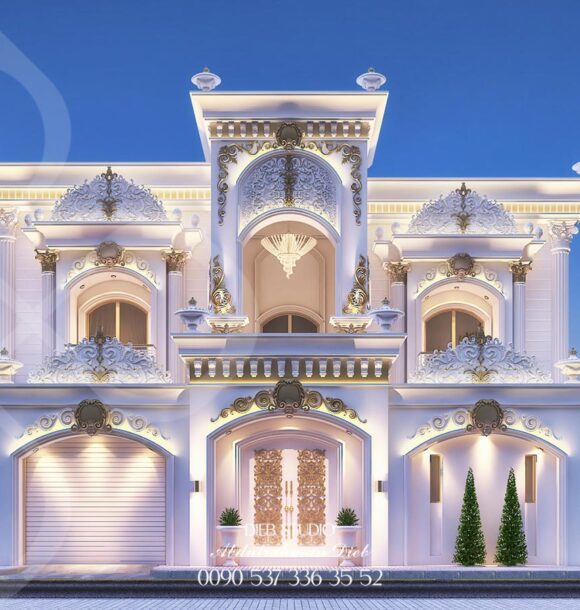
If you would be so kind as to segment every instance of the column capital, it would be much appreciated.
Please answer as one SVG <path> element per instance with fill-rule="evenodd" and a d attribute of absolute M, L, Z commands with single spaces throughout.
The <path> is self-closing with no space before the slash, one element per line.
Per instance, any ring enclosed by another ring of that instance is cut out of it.
<path fill-rule="evenodd" d="M 400 261 L 398 262 L 390 262 L 385 265 L 385 267 L 393 283 L 406 283 L 407 275 L 410 268 L 410 264 Z"/>
<path fill-rule="evenodd" d="M 36 254 L 35 259 L 39 261 L 41 265 L 41 269 L 43 273 L 55 273 L 56 269 L 56 263 L 59 259 L 59 254 L 57 250 L 52 250 L 48 248 L 46 249 L 35 249 Z"/>
<path fill-rule="evenodd" d="M 532 270 L 532 261 L 521 261 L 514 262 L 510 264 L 509 268 L 513 276 L 513 283 L 525 283 L 527 273 Z"/>
<path fill-rule="evenodd" d="M 8 236 L 13 237 L 18 218 L 16 210 L 13 208 L 0 208 L 0 237 L 4 236 Z"/>
<path fill-rule="evenodd" d="M 186 261 L 190 256 L 190 252 L 182 250 L 177 250 L 171 247 L 171 250 L 163 251 L 161 255 L 163 260 L 167 262 L 167 268 L 168 272 L 182 272 Z"/>
<path fill-rule="evenodd" d="M 578 232 L 578 229 L 575 222 L 560 221 L 555 222 L 550 222 L 549 229 L 549 233 L 552 245 L 552 251 L 569 251 L 571 242 L 573 238 Z"/>

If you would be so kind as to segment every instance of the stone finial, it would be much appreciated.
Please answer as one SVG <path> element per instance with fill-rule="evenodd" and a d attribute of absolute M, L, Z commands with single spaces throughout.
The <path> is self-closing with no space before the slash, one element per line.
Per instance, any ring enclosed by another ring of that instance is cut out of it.
<path fill-rule="evenodd" d="M 0 357 L 5 358 L 7 357 L 9 353 L 5 346 L 0 351 Z"/>
<path fill-rule="evenodd" d="M 197 73 L 191 78 L 191 82 L 199 89 L 204 92 L 208 92 L 216 88 L 221 82 L 221 78 L 217 75 L 209 71 L 209 68 L 205 67 L 202 72 Z"/>
<path fill-rule="evenodd" d="M 191 297 L 188 302 L 188 305 L 191 307 L 195 307 L 197 306 L 197 302 L 195 298 L 193 297 Z"/>
<path fill-rule="evenodd" d="M 35 259 L 39 261 L 41 265 L 41 269 L 43 273 L 55 273 L 56 269 L 56 263 L 59 259 L 59 255 L 58 251 L 49 249 L 48 248 L 44 250 L 38 249 L 35 250 L 36 254 Z"/>
<path fill-rule="evenodd" d="M 362 74 L 357 77 L 356 82 L 360 87 L 366 91 L 371 92 L 377 91 L 380 87 L 386 83 L 386 78 L 383 74 L 376 72 L 374 68 L 369 67 L 368 71 Z"/>

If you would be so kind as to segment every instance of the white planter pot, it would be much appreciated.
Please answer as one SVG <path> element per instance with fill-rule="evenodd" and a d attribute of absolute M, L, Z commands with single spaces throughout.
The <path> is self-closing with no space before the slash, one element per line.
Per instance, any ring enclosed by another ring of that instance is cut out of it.
<path fill-rule="evenodd" d="M 339 565 L 347 567 L 354 566 L 349 553 L 357 548 L 357 539 L 358 533 L 362 526 L 337 526 L 336 529 L 339 539 L 339 545 L 341 552 Z"/>
<path fill-rule="evenodd" d="M 245 527 L 241 526 L 217 526 L 217 529 L 220 535 L 221 547 L 224 551 L 225 555 L 225 561 L 223 565 L 229 567 L 238 565 L 235 560 L 239 547 L 239 541 L 241 533 Z"/>

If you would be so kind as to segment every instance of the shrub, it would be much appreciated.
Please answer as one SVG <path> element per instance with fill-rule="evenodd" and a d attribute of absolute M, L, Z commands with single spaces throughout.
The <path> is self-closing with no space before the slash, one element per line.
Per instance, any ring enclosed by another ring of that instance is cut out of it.
<path fill-rule="evenodd" d="M 472 566 L 484 564 L 486 557 L 486 550 L 475 486 L 473 471 L 469 468 L 466 480 L 464 495 L 457 535 L 453 562 L 466 566 Z"/>
<path fill-rule="evenodd" d="M 242 520 L 238 510 L 234 508 L 227 508 L 222 511 L 219 520 L 220 526 L 242 526 Z"/>
<path fill-rule="evenodd" d="M 354 526 L 358 525 L 359 520 L 354 509 L 350 508 L 342 508 L 339 512 L 336 521 L 336 526 Z"/>
<path fill-rule="evenodd" d="M 498 539 L 496 549 L 495 561 L 499 564 L 507 566 L 523 565 L 527 563 L 527 547 L 520 504 L 518 497 L 515 476 L 513 469 L 511 467 L 508 477 L 500 526 Z"/>

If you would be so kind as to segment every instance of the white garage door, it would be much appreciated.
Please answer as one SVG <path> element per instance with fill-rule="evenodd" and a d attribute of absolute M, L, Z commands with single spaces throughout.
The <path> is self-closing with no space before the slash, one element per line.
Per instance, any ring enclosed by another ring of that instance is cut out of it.
<path fill-rule="evenodd" d="M 79 434 L 42 447 L 25 459 L 25 560 L 26 564 L 115 563 L 165 563 L 166 536 L 165 459 L 139 442 L 101 433 L 92 437 Z"/>

